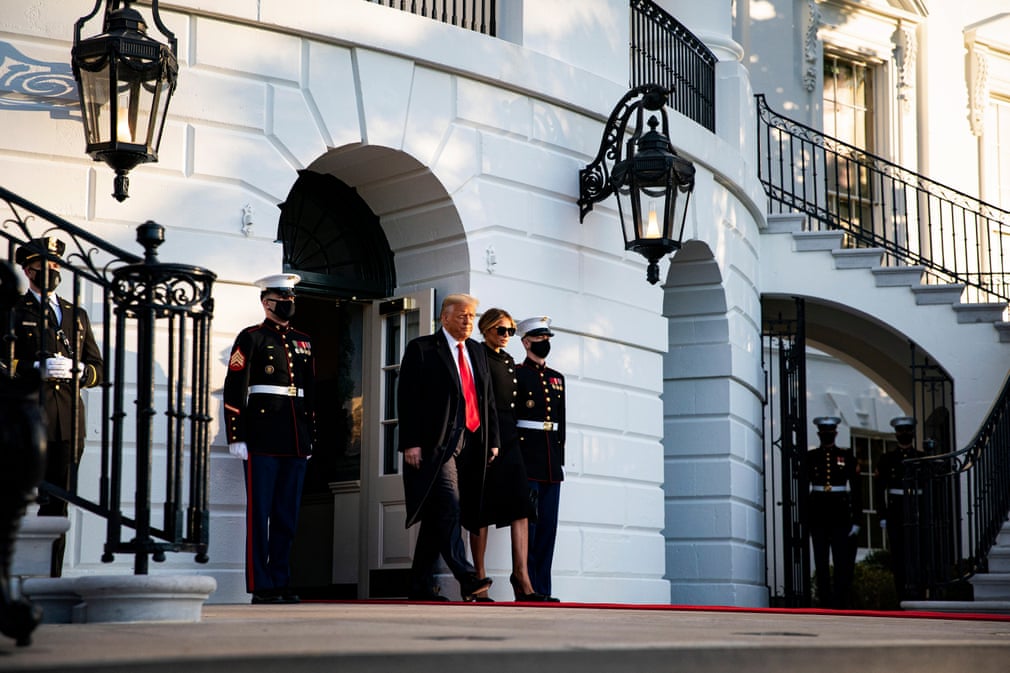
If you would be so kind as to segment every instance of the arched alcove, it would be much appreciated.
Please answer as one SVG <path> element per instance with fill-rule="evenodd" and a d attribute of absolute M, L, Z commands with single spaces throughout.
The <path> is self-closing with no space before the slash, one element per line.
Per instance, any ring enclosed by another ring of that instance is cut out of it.
<path fill-rule="evenodd" d="M 379 298 L 391 295 L 397 283 L 392 252 L 377 217 L 355 189 L 332 175 L 302 170 L 286 201 L 282 204 L 277 236 L 283 245 L 283 260 L 285 269 L 297 272 L 302 276 L 302 287 L 358 298 Z"/>

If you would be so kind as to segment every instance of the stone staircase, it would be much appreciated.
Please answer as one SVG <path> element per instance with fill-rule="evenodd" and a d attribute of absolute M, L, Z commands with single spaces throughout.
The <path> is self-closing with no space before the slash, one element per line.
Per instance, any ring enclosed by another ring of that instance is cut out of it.
<path fill-rule="evenodd" d="M 768 215 L 768 224 L 764 234 L 790 234 L 793 240 L 793 250 L 797 252 L 825 251 L 831 254 L 836 269 L 867 269 L 872 273 L 876 287 L 907 287 L 913 295 L 917 305 L 949 305 L 955 313 L 957 324 L 992 323 L 998 334 L 999 342 L 1010 343 L 1010 322 L 1006 321 L 1008 303 L 965 303 L 960 300 L 966 287 L 962 284 L 923 284 L 925 266 L 882 267 L 881 262 L 886 251 L 881 248 L 844 248 L 845 233 L 841 231 L 804 231 L 805 216 L 801 214 Z"/>
<path fill-rule="evenodd" d="M 974 399 L 959 409 L 958 421 L 966 420 L 964 430 L 973 433 L 1003 386 L 1005 366 L 991 364 L 1006 362 L 1005 344 L 1010 344 L 1010 326 L 1007 303 L 963 303 L 964 284 L 923 284 L 926 269 L 921 266 L 882 267 L 883 248 L 844 248 L 845 234 L 840 231 L 804 231 L 804 214 L 770 215 L 763 237 L 762 263 L 774 268 L 762 274 L 762 292 L 782 295 L 797 294 L 818 297 L 859 310 L 884 321 L 918 342 L 930 341 L 930 350 L 942 361 L 951 363 L 953 379 L 970 381 Z M 902 603 L 903 609 L 946 612 L 1010 614 L 1010 523 L 1006 521 L 988 558 L 990 571 L 972 578 L 974 601 L 918 601 Z M 965 351 L 972 352 L 972 357 L 962 357 Z M 961 388 L 961 401 L 967 397 Z M 995 332 L 986 332 L 990 324 Z"/>
<path fill-rule="evenodd" d="M 988 572 L 976 575 L 970 582 L 973 586 L 975 603 L 999 603 L 1002 607 L 1001 612 L 1010 613 L 1010 521 L 1006 521 L 997 537 L 996 543 L 990 551 L 988 557 Z"/>
<path fill-rule="evenodd" d="M 907 601 L 902 603 L 902 608 L 908 610 L 922 610 L 938 612 L 1001 614 L 1010 614 L 1010 521 L 1005 521 L 997 538 L 996 543 L 989 552 L 988 559 L 989 566 L 988 572 L 975 575 L 969 582 L 973 588 L 973 601 Z"/>

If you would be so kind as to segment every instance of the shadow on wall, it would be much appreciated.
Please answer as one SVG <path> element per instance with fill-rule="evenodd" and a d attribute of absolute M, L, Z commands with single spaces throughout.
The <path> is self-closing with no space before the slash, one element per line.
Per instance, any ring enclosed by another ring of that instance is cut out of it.
<path fill-rule="evenodd" d="M 77 88 L 69 62 L 47 62 L 34 59 L 22 53 L 9 42 L 0 42 L 0 110 L 33 111 L 47 110 L 53 119 L 80 119 Z"/>

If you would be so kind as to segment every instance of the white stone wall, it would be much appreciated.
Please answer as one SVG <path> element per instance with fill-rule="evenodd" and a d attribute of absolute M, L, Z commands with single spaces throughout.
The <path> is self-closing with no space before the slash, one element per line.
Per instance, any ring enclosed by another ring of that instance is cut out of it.
<path fill-rule="evenodd" d="M 550 361 L 568 376 L 569 438 L 555 577 L 556 593 L 569 600 L 655 602 L 683 602 L 763 604 L 757 430 L 760 425 L 759 310 L 755 255 L 761 196 L 749 166 L 746 72 L 727 64 L 719 83 L 739 124 L 716 137 L 674 114 L 674 144 L 699 167 L 689 234 L 717 273 L 705 282 L 716 304 L 695 295 L 671 309 L 673 291 L 647 285 L 642 258 L 624 251 L 613 205 L 606 202 L 579 224 L 577 171 L 596 154 L 605 118 L 626 90 L 626 2 L 565 3 L 550 17 L 528 4 L 520 36 L 498 41 L 364 2 L 309 0 L 174 2 L 162 17 L 179 38 L 181 72 L 158 162 L 133 171 L 130 198 L 121 205 L 110 197 L 112 172 L 84 156 L 80 122 L 73 97 L 23 110 L 0 107 L 0 167 L 6 187 L 132 250 L 135 224 L 151 218 L 168 228 L 160 259 L 206 266 L 218 274 L 213 341 L 215 410 L 234 333 L 261 318 L 252 279 L 281 268 L 281 247 L 274 243 L 278 210 L 301 168 L 325 170 L 356 186 L 378 215 L 396 255 L 398 292 L 433 286 L 440 293 L 469 290 L 487 306 L 506 306 L 517 318 L 548 312 L 558 334 Z M 184 554 L 151 569 L 214 574 L 218 582 L 217 602 L 243 601 L 243 489 L 239 463 L 228 456 L 218 420 L 214 422 L 211 470 L 211 564 L 198 567 Z M 0 11 L 0 40 L 28 56 L 67 66 L 72 24 L 82 10 L 57 1 L 9 0 Z M 128 572 L 130 559 L 100 565 L 103 524 L 93 516 L 75 512 L 68 573 Z M 349 159 L 382 156 L 385 181 L 356 174 Z M 507 535 L 493 532 L 489 563 L 493 571 L 507 569 Z M 82 494 L 97 476 L 96 451 L 90 450 L 82 467 Z M 702 357 L 686 375 L 676 359 Z M 548 29 L 568 18 L 571 30 L 556 35 Z M 721 524 L 700 534 L 697 527 L 714 520 Z M 712 434 L 723 438 L 709 456 Z"/>

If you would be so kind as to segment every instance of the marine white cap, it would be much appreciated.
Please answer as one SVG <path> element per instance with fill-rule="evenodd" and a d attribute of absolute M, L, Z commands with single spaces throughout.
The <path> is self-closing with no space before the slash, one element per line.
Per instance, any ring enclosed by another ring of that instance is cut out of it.
<path fill-rule="evenodd" d="M 255 283 L 261 290 L 274 292 L 284 295 L 294 295 L 294 286 L 301 281 L 301 277 L 297 274 L 291 273 L 284 273 L 271 275 L 258 279 Z"/>
<path fill-rule="evenodd" d="M 550 337 L 554 335 L 550 328 L 552 318 L 545 316 L 524 319 L 517 324 L 517 331 L 521 337 L 545 335 Z"/>

